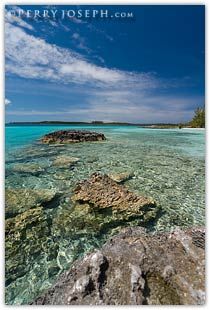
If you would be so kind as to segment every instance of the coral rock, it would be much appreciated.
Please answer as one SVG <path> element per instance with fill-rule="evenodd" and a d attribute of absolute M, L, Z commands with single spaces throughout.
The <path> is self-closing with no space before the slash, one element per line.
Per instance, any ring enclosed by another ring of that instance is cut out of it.
<path fill-rule="evenodd" d="M 134 173 L 130 172 L 122 172 L 120 173 L 111 173 L 108 175 L 110 178 L 118 183 L 121 183 L 126 181 L 130 179 L 134 176 Z"/>
<path fill-rule="evenodd" d="M 58 144 L 75 143 L 89 141 L 101 141 L 106 139 L 104 135 L 105 134 L 93 132 L 80 130 L 62 130 L 54 132 L 44 135 L 41 140 L 42 143 L 51 144 Z"/>
<path fill-rule="evenodd" d="M 148 219 L 155 218 L 157 214 L 158 208 L 153 200 L 145 197 L 136 195 L 136 194 L 131 192 L 124 186 L 119 184 L 106 175 L 102 175 L 95 172 L 89 179 L 81 182 L 78 185 L 75 189 L 72 199 L 74 201 L 78 204 L 82 204 L 87 203 L 90 207 L 90 209 L 110 214 L 114 217 L 126 220 L 133 216 L 142 216 L 143 221 L 147 221 Z"/>
<path fill-rule="evenodd" d="M 26 211 L 27 210 L 38 206 L 51 207 L 56 202 L 58 194 L 57 195 L 55 191 L 46 189 L 33 190 L 31 189 L 6 189 L 5 192 L 5 214 L 6 218 L 15 216 L 16 215 Z"/>
<path fill-rule="evenodd" d="M 150 234 L 146 234 L 144 230 L 140 228 L 127 228 L 118 235 L 109 240 L 102 248 L 101 250 L 87 255 L 82 259 L 76 261 L 70 270 L 61 275 L 56 284 L 44 294 L 35 300 L 34 304 L 51 305 L 195 305 L 204 304 L 205 300 L 205 286 L 204 271 L 205 265 L 204 261 L 205 255 L 203 247 L 205 243 L 205 233 L 204 229 L 200 228 L 183 231 L 178 229 L 172 233 Z"/>
<path fill-rule="evenodd" d="M 79 158 L 66 156 L 64 155 L 60 155 L 62 156 L 58 156 L 53 162 L 52 165 L 60 168 L 67 168 L 73 165 L 79 161 Z"/>

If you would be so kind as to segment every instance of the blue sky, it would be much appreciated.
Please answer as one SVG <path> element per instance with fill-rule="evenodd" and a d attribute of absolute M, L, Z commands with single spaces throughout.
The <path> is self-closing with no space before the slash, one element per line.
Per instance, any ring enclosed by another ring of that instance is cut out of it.
<path fill-rule="evenodd" d="M 5 87 L 6 121 L 35 121 L 52 120 L 75 121 L 90 121 L 94 120 L 131 122 L 138 123 L 171 122 L 181 122 L 190 120 L 196 107 L 204 105 L 205 45 L 205 12 L 204 6 L 159 6 L 152 5 L 148 6 L 58 6 L 54 7 L 34 6 L 6 7 L 5 30 L 5 68 L 6 72 Z M 61 18 L 61 10 L 80 10 L 108 10 L 110 15 L 116 12 L 133 12 L 133 18 Z M 31 19 L 24 16 L 18 17 L 19 9 L 28 10 L 58 10 L 56 19 Z M 11 10 L 16 12 L 16 16 L 9 16 Z"/>

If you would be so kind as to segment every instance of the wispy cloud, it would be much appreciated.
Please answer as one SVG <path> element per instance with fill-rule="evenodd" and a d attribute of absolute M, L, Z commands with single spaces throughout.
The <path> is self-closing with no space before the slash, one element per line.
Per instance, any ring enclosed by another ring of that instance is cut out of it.
<path fill-rule="evenodd" d="M 36 79 L 44 79 L 50 81 L 66 83 L 93 84 L 97 87 L 121 87 L 124 85 L 134 86 L 140 88 L 144 88 L 157 86 L 158 81 L 153 74 L 147 73 L 137 73 L 129 72 L 98 66 L 89 62 L 82 56 L 68 49 L 61 48 L 55 45 L 50 44 L 43 40 L 27 33 L 19 27 L 15 26 L 11 22 L 6 22 L 5 32 L 6 40 L 6 70 L 8 74 L 14 74 L 21 77 Z"/>
<path fill-rule="evenodd" d="M 83 108 L 79 106 L 66 107 L 66 109 L 60 109 L 51 111 L 34 109 L 30 110 L 29 109 L 13 110 L 7 112 L 7 115 L 14 115 L 19 117 L 30 116 L 36 116 L 40 119 L 45 119 L 48 117 L 53 120 L 63 120 L 86 121 L 98 120 L 107 121 L 143 123 L 170 122 L 186 122 L 192 118 L 194 107 L 198 104 L 202 104 L 203 97 L 190 99 L 182 97 L 177 99 L 170 96 L 156 96 L 139 94 L 138 97 L 135 93 L 131 98 L 129 92 L 112 92 L 104 91 L 103 93 L 88 96 L 86 104 Z M 157 107 L 157 101 L 161 103 L 161 105 Z"/>
<path fill-rule="evenodd" d="M 78 32 L 74 32 L 72 35 L 72 38 L 76 45 L 76 46 L 78 49 L 86 51 L 87 53 L 91 53 L 91 49 L 87 46 L 85 38 L 81 36 Z"/>
<path fill-rule="evenodd" d="M 6 9 L 5 12 L 5 22 L 7 23 L 16 24 L 16 25 L 29 30 L 34 31 L 34 27 L 30 24 L 24 21 L 23 19 L 16 15 L 14 13 L 19 11 L 20 9 L 18 6 L 11 6 L 11 11 L 10 11 Z M 25 11 L 21 9 L 22 10 L 23 12 Z"/>
<path fill-rule="evenodd" d="M 95 26 L 90 23 L 88 23 L 87 26 L 87 28 L 91 31 L 99 34 L 103 36 L 109 41 L 111 42 L 114 41 L 114 38 L 108 34 L 104 31 L 95 27 Z"/>
<path fill-rule="evenodd" d="M 72 23 L 81 24 L 86 24 L 87 22 L 83 20 L 79 19 L 75 17 L 71 17 L 70 21 L 74 22 Z"/>
<path fill-rule="evenodd" d="M 11 104 L 11 101 L 9 99 L 5 98 L 5 105 L 7 105 Z"/>
<path fill-rule="evenodd" d="M 6 55 L 6 72 L 9 74 L 13 74 L 25 78 L 40 79 L 44 79 L 49 81 L 65 83 L 92 84 L 96 87 L 125 87 L 125 85 L 130 87 L 147 88 L 156 87 L 159 83 L 158 79 L 151 73 L 137 73 L 108 68 L 96 65 L 87 60 L 81 55 L 69 49 L 61 48 L 53 44 L 49 44 L 45 40 L 28 33 L 21 27 L 23 26 L 28 29 L 32 29 L 30 25 L 20 19 L 9 18 L 7 13 L 5 23 Z M 77 40 L 80 45 L 84 47 L 84 39 L 76 31 L 72 36 L 74 40 Z"/>

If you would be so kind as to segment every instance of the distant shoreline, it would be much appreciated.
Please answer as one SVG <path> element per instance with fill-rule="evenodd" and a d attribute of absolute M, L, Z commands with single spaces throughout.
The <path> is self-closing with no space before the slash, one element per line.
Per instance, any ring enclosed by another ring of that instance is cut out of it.
<path fill-rule="evenodd" d="M 155 123 L 145 124 L 134 123 L 108 122 L 97 121 L 87 122 L 74 122 L 54 121 L 42 121 L 38 122 L 10 122 L 5 124 L 5 126 L 27 126 L 32 125 L 37 126 L 41 125 L 45 126 L 52 125 L 50 126 L 63 125 L 63 126 L 70 125 L 77 125 L 98 126 L 135 126 L 143 128 L 154 129 L 204 129 L 206 128 L 196 127 L 190 127 L 186 125 L 188 124 L 179 125 L 181 124 L 162 123 L 158 123 L 154 124 Z"/>
<path fill-rule="evenodd" d="M 45 125 L 54 124 L 64 124 L 64 125 L 68 124 L 77 125 L 75 124 L 82 125 L 122 125 L 129 126 L 127 125 L 134 126 L 174 126 L 178 126 L 178 124 L 166 123 L 138 123 L 120 122 L 109 122 L 97 121 L 87 122 L 83 121 L 79 122 L 58 121 L 37 121 L 33 122 L 12 122 L 6 123 L 6 125 L 27 124 L 47 124 Z"/>

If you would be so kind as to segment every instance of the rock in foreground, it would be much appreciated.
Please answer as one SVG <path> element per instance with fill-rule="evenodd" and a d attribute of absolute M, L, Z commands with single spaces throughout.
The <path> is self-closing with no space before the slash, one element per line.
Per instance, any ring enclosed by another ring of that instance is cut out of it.
<path fill-rule="evenodd" d="M 82 260 L 77 260 L 71 269 L 63 274 L 58 280 L 56 284 L 42 296 L 35 300 L 34 304 L 43 305 L 111 305 L 184 305 L 204 304 L 205 300 L 204 258 L 205 233 L 204 229 L 194 229 L 186 231 L 176 230 L 172 233 L 165 233 L 153 235 L 146 234 L 144 230 L 140 228 L 127 228 L 118 235 L 106 243 L 101 250 L 85 256 Z"/>
<path fill-rule="evenodd" d="M 42 143 L 51 144 L 62 144 L 75 143 L 89 141 L 101 141 L 106 139 L 104 135 L 105 134 L 88 131 L 78 130 L 62 130 L 54 132 L 44 135 L 41 140 Z"/>

